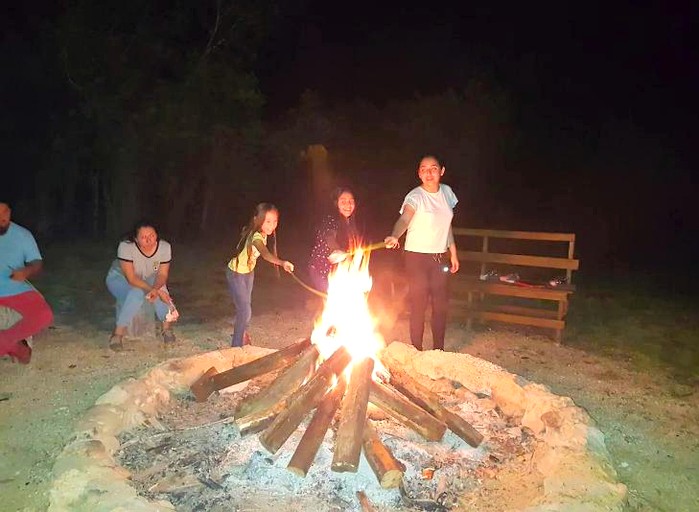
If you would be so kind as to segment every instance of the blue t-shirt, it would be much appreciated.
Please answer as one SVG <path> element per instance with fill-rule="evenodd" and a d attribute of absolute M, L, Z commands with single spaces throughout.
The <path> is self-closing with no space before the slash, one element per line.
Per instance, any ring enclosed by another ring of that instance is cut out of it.
<path fill-rule="evenodd" d="M 13 281 L 10 277 L 14 270 L 21 268 L 31 261 L 43 260 L 35 240 L 30 231 L 23 227 L 11 222 L 7 232 L 3 235 L 0 235 L 0 297 L 4 297 L 16 295 L 34 289 L 27 281 Z"/>

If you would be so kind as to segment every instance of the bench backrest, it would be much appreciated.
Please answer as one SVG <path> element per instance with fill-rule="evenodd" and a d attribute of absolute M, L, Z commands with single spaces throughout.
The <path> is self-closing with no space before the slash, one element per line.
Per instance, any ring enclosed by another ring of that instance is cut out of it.
<path fill-rule="evenodd" d="M 453 227 L 455 237 L 473 237 L 481 239 L 480 250 L 459 250 L 458 255 L 461 260 L 480 263 L 481 273 L 485 272 L 487 263 L 502 264 L 525 267 L 534 267 L 565 270 L 568 282 L 572 283 L 572 272 L 579 269 L 579 260 L 574 258 L 575 240 L 575 233 L 559 233 L 497 230 L 463 228 Z M 503 239 L 548 242 L 558 242 L 567 244 L 567 257 L 544 256 L 540 255 L 517 254 L 504 252 L 490 252 L 490 239 Z M 459 238 L 457 238 L 457 247 L 459 247 Z"/>

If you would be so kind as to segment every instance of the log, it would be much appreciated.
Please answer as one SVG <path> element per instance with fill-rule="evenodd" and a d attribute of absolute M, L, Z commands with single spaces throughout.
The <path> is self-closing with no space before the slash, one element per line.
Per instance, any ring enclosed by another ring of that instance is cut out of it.
<path fill-rule="evenodd" d="M 205 373 L 190 386 L 190 390 L 194 396 L 197 402 L 202 402 L 206 401 L 213 391 L 211 387 L 211 378 L 218 373 L 215 367 L 210 367 Z"/>
<path fill-rule="evenodd" d="M 270 425 L 282 409 L 282 405 L 274 408 L 256 412 L 252 414 L 239 418 L 236 418 L 235 422 L 238 427 L 241 437 L 243 437 L 260 432 Z"/>
<path fill-rule="evenodd" d="M 345 392 L 346 386 L 346 379 L 341 376 L 335 387 L 325 395 L 317 409 L 313 418 L 309 424 L 292 457 L 287 466 L 288 470 L 301 477 L 305 477 L 313 462 Z"/>
<path fill-rule="evenodd" d="M 327 391 L 334 375 L 340 374 L 351 360 L 351 356 L 345 347 L 341 347 L 321 365 L 309 381 L 305 383 L 288 403 L 287 407 L 279 413 L 272 423 L 263 433 L 260 437 L 260 442 L 270 453 L 276 453 L 283 444 L 295 430 L 308 413 L 312 409 L 318 404 Z"/>
<path fill-rule="evenodd" d="M 461 417 L 448 409 L 440 403 L 439 396 L 418 382 L 404 371 L 395 367 L 395 365 L 390 368 L 391 376 L 391 384 L 399 391 L 415 403 L 432 414 L 438 419 L 446 424 L 450 430 L 469 444 L 474 447 L 478 447 L 483 439 L 483 435 L 478 432 L 473 426 Z"/>
<path fill-rule="evenodd" d="M 307 377 L 312 369 L 319 355 L 317 347 L 314 344 L 306 349 L 298 359 L 278 376 L 270 385 L 260 391 L 256 394 L 246 398 L 240 403 L 234 415 L 236 418 L 243 417 L 272 408 L 278 403 L 297 389 Z"/>
<path fill-rule="evenodd" d="M 356 494 L 358 498 L 362 512 L 376 512 L 375 507 L 371 503 L 368 497 L 364 491 L 357 491 Z"/>
<path fill-rule="evenodd" d="M 366 420 L 369 392 L 374 364 L 374 360 L 368 357 L 363 360 L 354 364 L 345 396 L 342 401 L 339 423 L 335 441 L 333 461 L 330 469 L 335 472 L 356 472 L 359 465 L 359 459 L 361 454 L 363 431 Z"/>
<path fill-rule="evenodd" d="M 446 430 L 446 424 L 436 418 L 389 386 L 372 381 L 369 400 L 374 404 L 381 408 L 395 419 L 416 432 L 426 439 L 432 441 L 437 441 L 441 440 Z"/>
<path fill-rule="evenodd" d="M 400 485 L 404 472 L 404 466 L 395 458 L 391 452 L 382 442 L 368 419 L 364 427 L 363 445 L 365 458 L 374 472 L 382 488 L 396 488 Z"/>
<path fill-rule="evenodd" d="M 215 372 L 211 375 L 211 369 L 193 384 L 190 388 L 198 402 L 204 402 L 214 392 L 290 365 L 295 361 L 298 355 L 310 346 L 310 339 L 306 338 L 290 345 L 282 349 L 241 365 L 219 373 Z"/>

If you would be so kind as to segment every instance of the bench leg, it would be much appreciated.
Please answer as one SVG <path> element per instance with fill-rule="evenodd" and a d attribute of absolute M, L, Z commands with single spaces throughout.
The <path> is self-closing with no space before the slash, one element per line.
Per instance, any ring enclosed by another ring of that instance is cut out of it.
<path fill-rule="evenodd" d="M 558 302 L 557 320 L 564 320 L 568 310 L 568 300 L 562 300 Z M 560 345 L 562 341 L 562 329 L 557 329 L 555 333 L 555 341 L 557 345 Z"/>

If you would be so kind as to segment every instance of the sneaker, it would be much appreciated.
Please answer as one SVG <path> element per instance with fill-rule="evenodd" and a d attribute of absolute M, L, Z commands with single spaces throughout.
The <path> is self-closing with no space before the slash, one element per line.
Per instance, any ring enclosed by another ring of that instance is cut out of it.
<path fill-rule="evenodd" d="M 164 343 L 167 345 L 175 343 L 176 339 L 176 338 L 172 329 L 167 329 L 162 332 L 162 334 Z"/>
<path fill-rule="evenodd" d="M 123 335 L 118 335 L 112 334 L 109 339 L 109 348 L 113 351 L 118 352 L 123 351 L 124 347 L 123 346 Z"/>
<path fill-rule="evenodd" d="M 23 339 L 16 343 L 15 349 L 10 355 L 15 361 L 21 364 L 28 364 L 31 360 L 32 353 L 32 349 L 29 345 L 26 340 Z"/>

